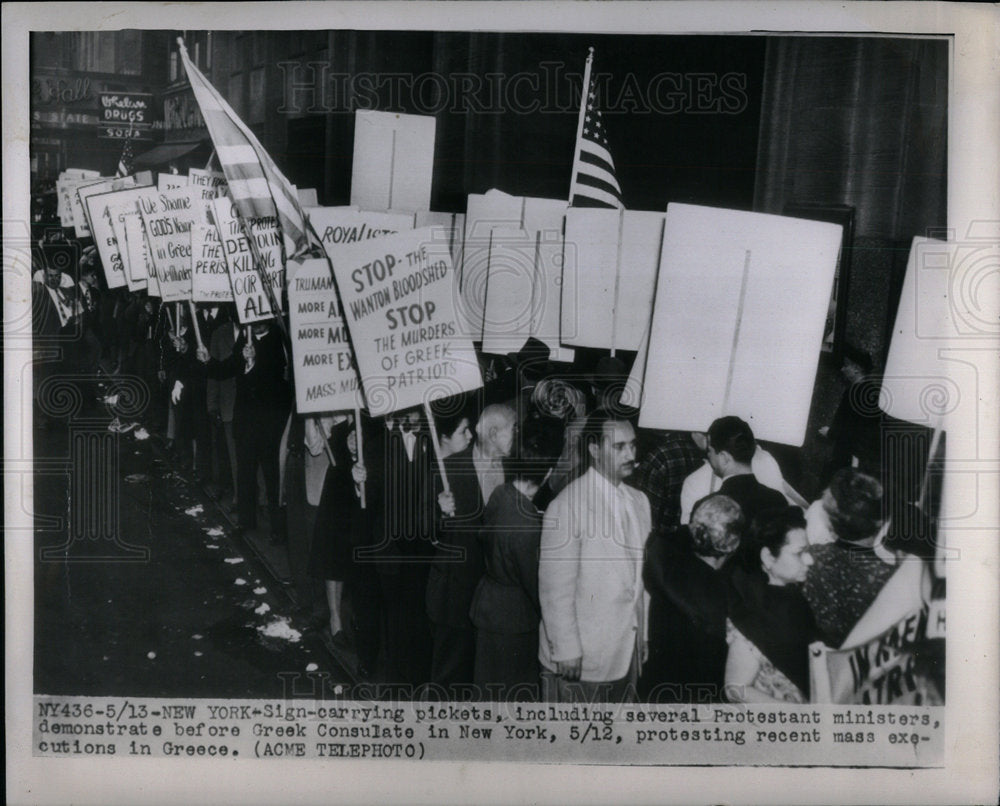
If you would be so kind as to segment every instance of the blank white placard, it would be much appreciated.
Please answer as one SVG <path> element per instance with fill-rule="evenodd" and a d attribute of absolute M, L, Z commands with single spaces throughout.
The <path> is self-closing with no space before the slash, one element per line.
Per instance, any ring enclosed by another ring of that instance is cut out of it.
<path fill-rule="evenodd" d="M 462 334 L 477 341 L 482 338 L 486 286 L 488 273 L 491 234 L 494 227 L 511 227 L 520 230 L 522 218 L 523 198 L 495 191 L 484 194 L 470 194 L 467 203 L 462 260 L 458 276 L 459 297 L 456 311 Z"/>
<path fill-rule="evenodd" d="M 412 211 L 427 210 L 430 206 L 436 126 L 435 117 L 364 110 L 358 110 L 356 114 L 351 193 L 351 204 L 370 210 L 394 209 Z"/>
<path fill-rule="evenodd" d="M 640 425 L 649 428 L 703 431 L 715 418 L 733 413 L 749 422 L 757 438 L 792 445 L 803 444 L 825 321 L 841 238 L 841 225 L 770 215 L 671 203 L 667 211 L 662 254 L 644 381 Z"/>

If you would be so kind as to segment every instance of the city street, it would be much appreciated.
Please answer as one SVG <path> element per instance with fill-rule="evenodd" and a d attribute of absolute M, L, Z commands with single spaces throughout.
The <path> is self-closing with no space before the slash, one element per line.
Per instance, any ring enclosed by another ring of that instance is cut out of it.
<path fill-rule="evenodd" d="M 327 695 L 336 695 L 336 686 L 350 679 L 325 648 L 318 632 L 305 627 L 284 584 L 269 571 L 267 559 L 236 534 L 221 508 L 169 462 L 160 439 L 140 422 L 126 434 L 107 431 L 111 416 L 93 391 L 84 391 L 81 409 L 70 418 L 35 428 L 35 598 L 34 691 L 39 694 L 238 698 L 279 698 L 293 692 L 300 697 L 313 686 L 328 685 Z"/>

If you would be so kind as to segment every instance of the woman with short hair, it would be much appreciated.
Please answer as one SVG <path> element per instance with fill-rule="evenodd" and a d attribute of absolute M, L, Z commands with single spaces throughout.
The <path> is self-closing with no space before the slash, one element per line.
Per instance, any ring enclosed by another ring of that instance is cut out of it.
<path fill-rule="evenodd" d="M 815 620 L 800 588 L 812 563 L 805 532 L 806 524 L 800 508 L 790 506 L 780 509 L 763 511 L 756 519 L 742 554 L 742 566 L 734 569 L 731 578 L 727 639 L 729 646 L 725 670 L 726 698 L 732 702 L 764 703 L 783 702 L 803 703 L 809 700 L 809 646 L 818 636 Z"/>

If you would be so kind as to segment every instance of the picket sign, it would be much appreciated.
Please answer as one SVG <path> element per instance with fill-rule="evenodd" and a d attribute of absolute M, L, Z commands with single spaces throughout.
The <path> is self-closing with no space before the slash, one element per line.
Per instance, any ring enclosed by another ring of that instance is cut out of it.
<path fill-rule="evenodd" d="M 369 413 L 379 417 L 483 386 L 479 365 L 470 339 L 459 331 L 454 302 L 454 272 L 446 237 L 427 227 L 337 248 L 331 259 L 360 374 Z"/>
<path fill-rule="evenodd" d="M 108 178 L 97 182 L 90 182 L 77 186 L 74 193 L 73 219 L 76 232 L 78 238 L 92 237 L 93 224 L 88 211 L 86 201 L 89 196 L 135 187 L 135 177 Z"/>
<path fill-rule="evenodd" d="M 191 167 L 188 172 L 188 184 L 191 186 L 197 186 L 210 189 L 215 197 L 224 197 L 228 192 L 228 184 L 224 173 Z"/>
<path fill-rule="evenodd" d="M 350 410 L 363 403 L 361 389 L 354 356 L 328 260 L 324 258 L 308 258 L 297 262 L 288 290 L 296 411 L 300 414 Z"/>
<path fill-rule="evenodd" d="M 333 208 L 315 207 L 306 209 L 311 224 L 330 259 L 290 261 L 287 272 L 293 359 L 298 412 L 309 413 L 348 410 L 364 405 L 357 369 L 335 283 L 330 271 L 330 261 L 339 259 L 339 249 L 346 245 L 363 243 L 413 228 L 414 214 L 359 211 L 354 208 Z"/>
<path fill-rule="evenodd" d="M 874 639 L 853 648 L 834 650 L 819 642 L 810 645 L 811 701 L 815 703 L 832 703 L 844 705 L 918 705 L 941 704 L 934 700 L 940 695 L 916 667 L 917 653 L 928 637 L 943 637 L 944 611 L 941 602 L 932 607 L 925 605 L 902 618 L 899 622 Z"/>
<path fill-rule="evenodd" d="M 461 257 L 458 305 L 462 331 L 483 343 L 485 352 L 515 353 L 531 335 L 550 347 L 550 359 L 564 361 L 573 360 L 573 351 L 560 344 L 560 303 L 564 269 L 563 229 L 567 206 L 566 200 L 511 196 L 496 189 L 483 194 L 473 194 L 468 197 Z M 498 281 L 488 293 L 494 278 L 490 271 L 495 258 Z M 520 305 L 505 296 L 511 292 L 518 293 Z M 520 307 L 520 315 L 513 310 Z"/>
<path fill-rule="evenodd" d="M 200 188 L 185 186 L 139 197 L 137 201 L 149 248 L 149 256 L 154 267 L 160 290 L 160 294 L 164 302 L 190 301 L 192 295 L 191 274 L 192 269 L 190 229 L 195 222 L 207 223 L 206 212 Z"/>
<path fill-rule="evenodd" d="M 146 291 L 148 296 L 158 298 L 162 296 L 155 268 L 149 255 L 149 247 L 142 218 L 137 209 L 135 215 L 124 215 L 123 222 L 125 231 L 129 265 L 134 276 L 138 276 L 140 266 L 145 268 L 147 284 Z"/>
<path fill-rule="evenodd" d="M 237 313 L 239 323 L 244 325 L 268 319 L 281 313 L 282 295 L 285 284 L 285 268 L 282 258 L 282 239 L 277 220 L 273 217 L 256 218 L 241 222 L 237 208 L 229 197 L 214 199 L 210 204 L 210 210 L 219 234 Z M 244 231 L 244 226 L 256 243 L 257 252 L 265 264 L 259 267 Z M 268 283 L 279 307 L 278 311 L 272 311 L 270 296 L 263 286 L 264 282 Z"/>
<path fill-rule="evenodd" d="M 657 212 L 587 208 L 570 208 L 567 214 L 561 312 L 561 332 L 564 343 L 585 347 L 609 349 L 613 356 L 618 349 L 638 350 L 651 315 L 653 298 L 661 255 L 665 214 Z"/>
<path fill-rule="evenodd" d="M 371 210 L 400 210 L 414 211 L 430 209 L 436 127 L 436 119 L 432 116 L 391 113 L 371 110 L 358 110 L 355 115 L 355 132 L 350 201 L 361 208 Z"/>
<path fill-rule="evenodd" d="M 658 281 L 645 369 L 639 426 L 656 429 L 702 431 L 720 415 L 738 415 L 749 423 L 758 439 L 799 446 L 803 443 L 813 394 L 825 319 L 840 245 L 841 225 L 770 215 L 671 203 L 667 210 Z"/>
<path fill-rule="evenodd" d="M 114 227 L 114 221 L 126 210 L 134 210 L 138 197 L 144 193 L 156 192 L 154 187 L 146 187 L 121 191 L 100 193 L 86 196 L 85 201 L 88 216 L 92 226 L 92 236 L 100 258 L 108 288 L 113 289 L 129 285 L 129 278 L 126 274 L 122 247 L 118 240 Z"/>
<path fill-rule="evenodd" d="M 459 297 L 457 301 L 457 310 L 462 334 L 477 341 L 482 341 L 492 230 L 496 227 L 521 229 L 523 202 L 521 197 L 512 196 L 497 190 L 492 190 L 484 194 L 472 194 L 468 196 L 463 239 L 463 254 L 458 273 Z"/>
<path fill-rule="evenodd" d="M 234 298 L 225 259 L 222 252 L 222 244 L 216 227 L 212 224 L 194 222 L 190 228 L 192 267 L 192 301 L 218 304 L 224 302 L 232 302 Z"/>
<path fill-rule="evenodd" d="M 77 186 L 100 179 L 100 172 L 83 169 L 67 169 L 59 174 L 56 182 L 57 204 L 57 215 L 63 228 L 69 228 L 74 226 L 73 215 L 73 198 Z"/>
<path fill-rule="evenodd" d="M 161 191 L 176 189 L 189 186 L 189 178 L 179 174 L 159 173 L 157 179 L 157 189 Z"/>

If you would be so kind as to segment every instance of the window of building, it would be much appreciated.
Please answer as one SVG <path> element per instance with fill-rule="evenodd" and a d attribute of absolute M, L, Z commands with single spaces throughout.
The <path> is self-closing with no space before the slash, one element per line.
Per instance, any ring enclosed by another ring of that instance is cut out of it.
<path fill-rule="evenodd" d="M 79 32 L 76 36 L 75 50 L 73 61 L 73 69 L 80 71 L 93 72 L 104 72 L 111 73 L 115 72 L 115 59 L 116 51 L 115 44 L 116 32 Z"/>
<path fill-rule="evenodd" d="M 118 64 L 117 73 L 124 75 L 142 75 L 142 59 L 143 53 L 141 32 L 137 30 L 124 30 L 117 32 L 117 50 Z"/>

